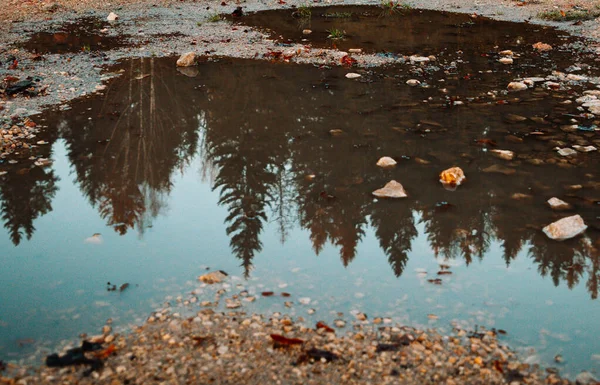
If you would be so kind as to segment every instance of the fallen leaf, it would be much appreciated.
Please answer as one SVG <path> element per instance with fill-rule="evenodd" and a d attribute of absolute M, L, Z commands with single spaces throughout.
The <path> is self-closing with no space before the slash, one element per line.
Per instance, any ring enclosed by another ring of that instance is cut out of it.
<path fill-rule="evenodd" d="M 271 334 L 270 336 L 274 342 L 275 342 L 281 345 L 299 345 L 304 344 L 304 340 L 303 340 L 296 338 L 288 338 L 278 334 Z"/>
<path fill-rule="evenodd" d="M 111 344 L 105 349 L 99 352 L 94 353 L 94 356 L 97 358 L 101 359 L 105 359 L 109 357 L 111 355 L 116 352 L 116 348 L 114 344 Z"/>
<path fill-rule="evenodd" d="M 320 322 L 317 322 L 316 327 L 318 329 L 323 329 L 327 332 L 331 333 L 335 333 L 335 331 L 334 329 L 330 327 L 322 321 L 318 321 Z"/>
<path fill-rule="evenodd" d="M 265 297 L 269 297 L 274 295 L 274 292 L 270 291 L 264 291 L 266 292 L 262 292 L 261 295 Z"/>

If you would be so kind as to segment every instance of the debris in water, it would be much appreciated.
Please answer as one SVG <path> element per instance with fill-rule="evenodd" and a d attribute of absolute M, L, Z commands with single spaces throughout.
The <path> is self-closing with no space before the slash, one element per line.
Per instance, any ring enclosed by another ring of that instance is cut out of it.
<path fill-rule="evenodd" d="M 318 321 L 316 325 L 316 329 L 324 329 L 326 332 L 331 333 L 335 333 L 335 330 L 326 324 L 322 321 Z"/>
<path fill-rule="evenodd" d="M 86 357 L 85 353 L 92 352 L 96 352 L 102 349 L 102 345 L 97 343 L 92 343 L 84 340 L 81 347 L 70 349 L 63 355 L 61 356 L 55 353 L 46 357 L 46 365 L 49 367 L 64 367 L 76 365 L 88 365 L 91 367 L 83 373 L 85 377 L 89 376 L 94 371 L 101 369 L 103 366 L 103 361 L 99 358 L 90 359 Z"/>
<path fill-rule="evenodd" d="M 440 173 L 440 182 L 446 187 L 453 189 L 461 185 L 466 178 L 463 171 L 460 167 L 452 167 Z"/>
<path fill-rule="evenodd" d="M 349 79 L 353 79 L 360 78 L 361 76 L 360 74 L 356 73 L 348 73 L 344 76 Z"/>
<path fill-rule="evenodd" d="M 85 239 L 84 242 L 90 244 L 101 244 L 103 243 L 103 239 L 100 233 L 96 233 L 92 235 L 92 236 Z"/>
<path fill-rule="evenodd" d="M 543 52 L 549 51 L 553 49 L 551 45 L 542 42 L 538 42 L 532 45 L 532 47 L 536 50 Z"/>

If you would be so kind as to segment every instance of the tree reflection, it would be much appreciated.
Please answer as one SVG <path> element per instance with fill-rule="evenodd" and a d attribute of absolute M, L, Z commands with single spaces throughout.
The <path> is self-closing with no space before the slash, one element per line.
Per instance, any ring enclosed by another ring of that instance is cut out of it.
<path fill-rule="evenodd" d="M 394 77 L 378 79 L 375 83 L 346 81 L 344 69 L 315 69 L 247 61 L 201 64 L 198 79 L 175 73 L 171 61 L 148 59 L 129 62 L 124 68 L 126 81 L 113 82 L 101 102 L 93 101 L 90 121 L 89 101 L 78 101 L 70 113 L 57 113 L 51 120 L 60 122 L 60 133 L 64 138 L 77 183 L 103 219 L 121 235 L 134 228 L 141 234 L 167 206 L 174 173 L 184 169 L 198 153 L 228 215 L 224 219 L 233 255 L 238 258 L 248 277 L 254 258 L 262 251 L 264 230 L 271 221 L 282 244 L 294 224 L 305 230 L 317 256 L 329 243 L 338 250 L 342 264 L 347 267 L 357 256 L 357 250 L 370 225 L 395 276 L 402 276 L 422 224 L 429 247 L 437 257 L 463 260 L 467 265 L 494 254 L 493 247 L 500 247 L 504 263 L 508 266 L 520 255 L 529 254 L 542 277 L 549 277 L 555 285 L 565 284 L 570 288 L 584 283 L 592 298 L 597 298 L 600 265 L 597 244 L 584 237 L 561 243 L 549 241 L 539 227 L 560 217 L 544 205 L 548 196 L 563 194 L 562 186 L 587 178 L 586 171 L 597 166 L 597 159 L 590 157 L 586 167 L 568 168 L 529 165 L 521 160 L 505 164 L 516 169 L 511 175 L 486 174 L 485 168 L 500 162 L 472 143 L 481 135 L 497 135 L 492 139 L 508 147 L 502 140 L 510 127 L 501 118 L 504 113 L 531 115 L 552 112 L 556 102 L 497 106 L 502 112 L 479 109 L 449 110 L 441 107 L 408 105 L 415 91 L 399 86 Z M 33 220 L 51 210 L 50 202 L 56 191 L 56 178 L 50 169 L 37 169 L 23 175 L 12 173 L 4 176 L 0 191 L 2 219 L 15 244 L 34 233 Z M 464 166 L 468 181 L 455 192 L 444 191 L 435 178 L 439 171 L 454 164 Z M 396 201 L 374 200 L 371 192 L 396 178 L 406 186 L 410 197 Z M 381 155 L 394 156 L 400 163 L 394 170 L 382 170 L 374 165 Z M 581 210 L 586 222 L 597 225 L 598 205 Z M 520 149 L 525 154 L 544 146 L 530 138 Z M 512 194 L 530 189 L 534 178 L 537 192 L 519 201 Z M 419 90 L 421 99 L 435 98 L 436 90 Z M 338 129 L 341 135 L 331 135 L 330 129 Z M 593 225 L 587 233 L 598 236 Z M 483 134 L 479 130 L 483 125 L 489 126 Z M 415 159 L 429 159 L 418 164 Z"/>

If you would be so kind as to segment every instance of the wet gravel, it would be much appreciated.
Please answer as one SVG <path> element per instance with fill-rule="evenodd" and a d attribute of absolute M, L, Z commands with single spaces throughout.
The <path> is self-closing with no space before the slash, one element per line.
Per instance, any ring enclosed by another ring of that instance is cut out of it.
<path fill-rule="evenodd" d="M 341 383 L 422 384 L 571 384 L 569 380 L 561 379 L 556 368 L 541 370 L 538 366 L 520 362 L 517 356 L 498 339 L 506 331 L 481 329 L 468 331 L 456 328 L 451 335 L 442 335 L 434 330 L 421 330 L 394 323 L 392 319 L 362 314 L 337 314 L 337 320 L 308 325 L 301 316 L 293 318 L 281 313 L 274 313 L 269 316 L 247 314 L 242 311 L 243 303 L 252 298 L 242 292 L 225 300 L 226 308 L 219 310 L 216 302 L 191 302 L 187 300 L 175 307 L 166 306 L 152 313 L 145 324 L 126 334 L 114 334 L 110 323 L 102 329 L 103 335 L 87 338 L 96 343 L 103 343 L 103 350 L 88 353 L 88 358 L 103 357 L 104 366 L 87 376 L 84 366 L 70 366 L 63 368 L 38 368 L 33 371 L 9 365 L 8 374 L 12 379 L 0 379 L 8 383 L 27 384 L 196 384 L 204 383 L 235 384 L 243 383 L 306 384 Z"/>

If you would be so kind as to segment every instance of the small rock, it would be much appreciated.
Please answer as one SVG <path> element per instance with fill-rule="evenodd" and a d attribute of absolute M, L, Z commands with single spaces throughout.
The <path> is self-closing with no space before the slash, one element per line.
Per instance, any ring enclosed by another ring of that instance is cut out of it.
<path fill-rule="evenodd" d="M 312 30 L 308 29 L 305 29 L 301 32 L 305 35 L 308 35 L 312 33 Z"/>
<path fill-rule="evenodd" d="M 340 129 L 333 129 L 329 131 L 329 134 L 332 136 L 339 136 L 345 133 L 344 132 L 344 131 Z"/>
<path fill-rule="evenodd" d="M 543 232 L 551 239 L 560 241 L 572 238 L 577 236 L 582 233 L 587 229 L 587 225 L 584 224 L 583 218 L 579 215 L 575 215 L 563 218 L 543 228 Z"/>
<path fill-rule="evenodd" d="M 182 55 L 181 56 L 177 61 L 177 66 L 180 67 L 188 67 L 192 66 L 196 64 L 196 54 L 193 52 L 189 52 Z"/>
<path fill-rule="evenodd" d="M 394 180 L 392 180 L 386 184 L 383 188 L 373 191 L 373 195 L 379 198 L 402 198 L 407 197 L 406 192 L 401 184 Z"/>
<path fill-rule="evenodd" d="M 515 55 L 514 54 L 512 50 L 505 50 L 498 53 L 503 56 L 507 56 L 511 57 Z"/>
<path fill-rule="evenodd" d="M 585 153 L 595 151 L 597 151 L 597 148 L 593 146 L 585 146 L 573 145 L 573 148 L 580 152 L 584 152 Z"/>
<path fill-rule="evenodd" d="M 226 307 L 229 309 L 234 309 L 238 308 L 242 306 L 241 302 L 238 300 L 226 299 Z"/>
<path fill-rule="evenodd" d="M 554 361 L 557 363 L 562 363 L 564 360 L 562 356 L 563 355 L 558 354 L 554 357 Z"/>
<path fill-rule="evenodd" d="M 514 152 L 507 150 L 505 150 L 493 149 L 489 151 L 499 158 L 506 160 L 512 160 L 514 157 Z"/>
<path fill-rule="evenodd" d="M 348 73 L 344 76 L 349 79 L 353 79 L 360 78 L 361 76 L 360 74 L 356 73 Z"/>
<path fill-rule="evenodd" d="M 414 56 L 410 56 L 409 59 L 412 64 L 417 63 L 426 63 L 430 61 L 430 58 L 421 56 L 413 55 Z"/>
<path fill-rule="evenodd" d="M 360 321 L 364 321 L 368 319 L 367 315 L 361 312 L 360 312 L 356 314 L 356 319 Z"/>
<path fill-rule="evenodd" d="M 341 319 L 337 319 L 335 320 L 334 321 L 334 325 L 338 328 L 342 328 L 346 326 L 346 321 L 345 321 Z"/>
<path fill-rule="evenodd" d="M 396 166 L 397 162 L 393 159 L 390 157 L 385 156 L 385 157 L 380 158 L 376 164 L 378 166 L 384 168 L 390 168 Z"/>
<path fill-rule="evenodd" d="M 227 353 L 229 349 L 229 347 L 225 345 L 222 345 L 218 347 L 217 352 L 221 355 L 223 355 Z"/>
<path fill-rule="evenodd" d="M 558 198 L 554 197 L 551 197 L 547 202 L 550 207 L 554 210 L 566 210 L 571 208 L 571 205 L 564 201 Z"/>
<path fill-rule="evenodd" d="M 221 270 L 217 271 L 216 271 L 208 273 L 198 277 L 198 280 L 204 283 L 209 284 L 219 283 L 223 281 L 228 275 L 227 273 Z"/>
<path fill-rule="evenodd" d="M 545 43 L 539 42 L 536 43 L 531 46 L 536 50 L 543 52 L 549 51 L 553 49 L 551 45 Z"/>
<path fill-rule="evenodd" d="M 112 12 L 111 11 L 107 17 L 107 21 L 117 21 L 115 20 L 119 19 L 119 16 L 118 15 Z"/>
<path fill-rule="evenodd" d="M 508 84 L 507 89 L 511 91 L 522 91 L 527 89 L 529 87 L 523 82 L 512 82 Z"/>
<path fill-rule="evenodd" d="M 585 371 L 583 372 L 582 372 L 576 376 L 575 381 L 577 385 L 588 385 L 597 384 L 598 381 L 595 378 L 592 374 L 586 371 Z"/>
<path fill-rule="evenodd" d="M 411 79 L 406 82 L 406 84 L 410 86 L 417 86 L 421 84 L 421 82 L 419 80 L 415 79 Z"/>
<path fill-rule="evenodd" d="M 508 65 L 513 64 L 514 61 L 513 60 L 511 57 L 503 57 L 498 60 L 498 61 L 503 64 Z"/>
<path fill-rule="evenodd" d="M 574 150 L 570 148 L 560 148 L 562 149 L 558 149 L 558 154 L 562 156 L 572 156 L 577 154 L 577 151 Z"/>
<path fill-rule="evenodd" d="M 352 48 L 354 49 L 349 49 L 348 52 L 351 53 L 362 53 L 362 49 L 358 48 Z"/>
<path fill-rule="evenodd" d="M 302 297 L 304 298 L 299 298 L 298 300 L 302 305 L 306 305 L 310 304 L 311 300 L 311 299 L 307 297 Z"/>

